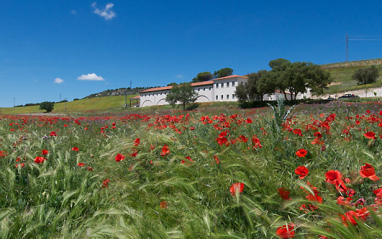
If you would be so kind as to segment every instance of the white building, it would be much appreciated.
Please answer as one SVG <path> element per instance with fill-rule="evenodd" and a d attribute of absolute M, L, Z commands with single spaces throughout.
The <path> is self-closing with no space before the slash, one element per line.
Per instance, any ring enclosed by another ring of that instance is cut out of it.
<path fill-rule="evenodd" d="M 239 84 L 243 84 L 247 81 L 248 77 L 244 76 L 234 75 L 229 76 L 218 78 L 208 81 L 203 82 L 191 83 L 191 85 L 198 94 L 198 98 L 196 102 L 227 101 L 237 101 L 235 94 L 236 87 Z M 143 107 L 157 105 L 164 105 L 168 104 L 165 100 L 166 96 L 171 90 L 172 86 L 167 86 L 165 87 L 153 88 L 145 90 L 140 93 L 140 107 Z"/>

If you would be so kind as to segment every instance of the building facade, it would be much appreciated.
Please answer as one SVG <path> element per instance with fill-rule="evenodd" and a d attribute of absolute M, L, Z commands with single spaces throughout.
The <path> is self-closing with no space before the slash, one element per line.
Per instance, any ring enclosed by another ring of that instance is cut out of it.
<path fill-rule="evenodd" d="M 239 84 L 243 84 L 249 79 L 246 76 L 232 75 L 228 76 L 214 79 L 210 81 L 191 83 L 194 89 L 194 91 L 198 93 L 198 97 L 196 102 L 205 102 L 228 101 L 237 101 L 235 94 L 236 87 Z M 165 87 L 153 88 L 145 90 L 140 93 L 140 107 L 152 106 L 157 105 L 164 105 L 168 104 L 165 99 L 167 95 L 171 90 L 172 86 L 167 86 Z"/>

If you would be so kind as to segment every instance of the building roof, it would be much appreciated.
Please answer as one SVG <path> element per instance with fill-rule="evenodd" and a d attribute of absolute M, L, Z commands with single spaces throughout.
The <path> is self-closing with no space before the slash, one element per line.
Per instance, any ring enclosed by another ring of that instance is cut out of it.
<path fill-rule="evenodd" d="M 140 99 L 140 95 L 136 95 L 138 96 L 132 97 L 129 99 Z"/>
<path fill-rule="evenodd" d="M 139 92 L 142 93 L 151 92 L 155 91 L 159 91 L 168 90 L 172 89 L 172 86 L 168 86 L 164 87 L 152 88 Z M 213 83 L 212 79 L 211 81 L 207 81 L 201 82 L 191 83 L 191 86 L 195 87 L 195 86 L 212 85 Z"/>
<path fill-rule="evenodd" d="M 224 77 L 213 79 L 213 81 L 228 79 L 241 77 L 239 78 L 249 78 L 246 76 L 235 75 L 232 75 Z"/>

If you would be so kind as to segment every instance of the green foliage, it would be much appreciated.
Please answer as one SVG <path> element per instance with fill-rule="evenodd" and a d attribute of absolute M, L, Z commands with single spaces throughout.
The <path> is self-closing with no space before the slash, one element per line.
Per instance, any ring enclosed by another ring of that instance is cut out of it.
<path fill-rule="evenodd" d="M 359 85 L 375 83 L 377 79 L 379 76 L 379 70 L 374 66 L 372 66 L 368 68 L 363 68 L 359 69 L 352 75 L 352 79 L 357 81 Z"/>
<path fill-rule="evenodd" d="M 42 110 L 46 110 L 47 113 L 48 111 L 48 113 L 52 111 L 53 111 L 54 107 L 54 104 L 56 103 L 52 102 L 45 101 L 45 102 L 40 103 L 40 109 Z"/>
<path fill-rule="evenodd" d="M 192 82 L 199 82 L 208 81 L 212 79 L 213 79 L 214 76 L 210 73 L 212 72 L 202 72 L 198 73 L 196 77 L 192 79 Z"/>
<path fill-rule="evenodd" d="M 279 95 L 277 99 L 277 107 L 274 106 L 268 103 L 268 105 L 272 108 L 274 115 L 274 119 L 275 125 L 278 131 L 280 132 L 282 125 L 286 120 L 290 114 L 294 107 L 293 105 L 289 110 L 286 110 L 284 103 L 284 97 L 281 95 Z"/>
<path fill-rule="evenodd" d="M 214 72 L 213 74 L 215 78 L 219 78 L 232 75 L 233 71 L 233 69 L 229 68 L 223 68 L 219 70 Z"/>
<path fill-rule="evenodd" d="M 182 84 L 177 86 L 173 86 L 171 90 L 167 96 L 166 95 L 166 100 L 170 105 L 175 106 L 176 102 L 180 102 L 183 107 L 183 110 L 186 110 L 186 105 L 195 102 L 198 96 L 198 95 L 194 90 L 190 83 L 184 83 Z"/>

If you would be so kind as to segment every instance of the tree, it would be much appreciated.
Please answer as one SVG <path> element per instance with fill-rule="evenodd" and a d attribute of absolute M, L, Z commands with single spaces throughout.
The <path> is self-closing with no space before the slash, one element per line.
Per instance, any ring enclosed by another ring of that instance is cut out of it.
<path fill-rule="evenodd" d="M 379 71 L 378 70 L 375 66 L 372 66 L 368 68 L 363 68 L 359 69 L 352 75 L 352 79 L 357 81 L 357 84 L 361 85 L 364 84 L 368 84 L 376 82 L 377 79 L 379 75 Z"/>
<path fill-rule="evenodd" d="M 195 102 L 198 96 L 198 95 L 194 90 L 190 83 L 185 83 L 175 86 L 174 85 L 168 95 L 166 96 L 166 100 L 170 105 L 175 106 L 176 103 L 179 102 L 183 105 L 183 110 L 185 110 L 187 104 Z"/>
<path fill-rule="evenodd" d="M 178 84 L 174 82 L 167 84 L 167 86 L 177 86 Z"/>
<path fill-rule="evenodd" d="M 213 74 L 215 78 L 219 78 L 232 75 L 233 71 L 233 69 L 229 68 L 224 68 L 222 69 L 221 69 L 217 71 L 216 70 Z"/>
<path fill-rule="evenodd" d="M 40 109 L 45 110 L 46 110 L 47 113 L 51 112 L 54 108 L 54 104 L 56 103 L 52 102 L 45 101 L 45 102 L 40 103 Z"/>
<path fill-rule="evenodd" d="M 296 62 L 292 63 L 285 59 L 280 58 L 269 62 L 269 65 L 272 69 L 267 77 L 269 82 L 274 82 L 276 88 L 283 92 L 285 99 L 287 99 L 286 94 L 288 91 L 291 95 L 291 99 L 295 100 L 298 93 L 306 93 L 309 87 L 313 93 L 319 94 L 323 94 L 323 89 L 327 87 L 327 85 L 331 83 L 330 73 L 324 70 L 319 66 L 309 62 Z"/>
<path fill-rule="evenodd" d="M 198 73 L 196 77 L 192 79 L 192 82 L 200 82 L 207 81 L 213 79 L 213 75 L 209 72 L 200 72 L 202 73 Z"/>
<path fill-rule="evenodd" d="M 238 100 L 238 102 L 242 103 L 248 101 L 248 94 L 246 89 L 244 85 L 245 84 L 240 84 L 236 87 L 235 94 Z"/>
<path fill-rule="evenodd" d="M 269 72 L 265 70 L 261 70 L 257 72 L 249 74 L 248 77 L 248 81 L 244 84 L 239 84 L 236 88 L 235 94 L 238 99 L 239 102 L 244 102 L 246 101 L 253 102 L 257 100 L 263 101 L 263 96 L 266 94 L 270 94 L 274 92 L 274 84 L 272 83 L 272 79 L 268 77 L 265 76 L 267 76 Z"/>

